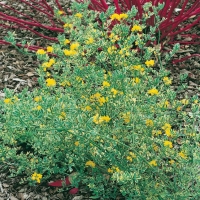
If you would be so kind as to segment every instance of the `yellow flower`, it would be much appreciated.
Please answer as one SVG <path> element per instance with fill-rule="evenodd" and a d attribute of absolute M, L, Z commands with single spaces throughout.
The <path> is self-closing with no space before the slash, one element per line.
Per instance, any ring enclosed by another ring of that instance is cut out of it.
<path fill-rule="evenodd" d="M 52 46 L 48 46 L 47 49 L 47 50 L 48 53 L 52 53 L 54 49 L 53 48 Z"/>
<path fill-rule="evenodd" d="M 42 55 L 46 54 L 46 51 L 42 49 L 38 49 L 36 53 L 40 55 Z"/>
<path fill-rule="evenodd" d="M 62 26 L 65 28 L 72 28 L 73 25 L 71 24 L 67 24 L 67 23 Z"/>
<path fill-rule="evenodd" d="M 182 104 L 186 105 L 190 102 L 186 99 L 182 99 L 181 102 Z"/>
<path fill-rule="evenodd" d="M 77 141 L 73 144 L 75 144 L 75 146 L 79 146 L 79 141 Z"/>
<path fill-rule="evenodd" d="M 66 81 L 61 82 L 60 85 L 62 86 L 66 86 L 66 85 L 70 87 L 71 85 L 71 83 L 70 82 L 65 80 Z"/>
<path fill-rule="evenodd" d="M 69 39 L 65 39 L 64 44 L 65 45 L 70 43 L 70 40 Z"/>
<path fill-rule="evenodd" d="M 169 162 L 172 166 L 175 162 L 174 160 L 170 160 Z"/>
<path fill-rule="evenodd" d="M 110 87 L 110 83 L 106 81 L 103 81 L 103 87 Z"/>
<path fill-rule="evenodd" d="M 153 148 L 155 152 L 156 150 L 156 153 L 159 149 L 159 147 L 155 144 L 153 144 Z"/>
<path fill-rule="evenodd" d="M 85 109 L 87 111 L 91 111 L 93 109 L 89 106 L 86 106 Z"/>
<path fill-rule="evenodd" d="M 187 159 L 187 155 L 182 151 L 178 153 L 179 156 L 184 159 Z"/>
<path fill-rule="evenodd" d="M 164 107 L 169 108 L 170 104 L 170 102 L 169 101 L 165 101 L 164 103 Z"/>
<path fill-rule="evenodd" d="M 148 163 L 152 166 L 157 166 L 157 161 L 155 160 L 153 160 Z"/>
<path fill-rule="evenodd" d="M 165 123 L 163 127 L 162 128 L 163 130 L 170 129 L 171 129 L 171 125 L 169 123 Z"/>
<path fill-rule="evenodd" d="M 94 39 L 91 37 L 90 36 L 86 42 L 86 44 L 90 44 L 94 43 Z"/>
<path fill-rule="evenodd" d="M 46 86 L 50 87 L 54 87 L 56 84 L 56 83 L 55 79 L 51 78 L 48 78 L 46 81 Z"/>
<path fill-rule="evenodd" d="M 4 103 L 6 104 L 10 104 L 11 103 L 11 99 L 10 98 L 6 98 L 5 100 L 4 98 Z"/>
<path fill-rule="evenodd" d="M 140 79 L 137 77 L 132 79 L 134 85 L 136 82 L 136 84 L 140 82 Z"/>
<path fill-rule="evenodd" d="M 125 123 L 129 123 L 130 121 L 131 115 L 130 114 L 132 113 L 128 112 L 124 114 L 123 114 L 122 118 L 123 118 Z"/>
<path fill-rule="evenodd" d="M 33 173 L 31 179 L 37 181 L 35 182 L 40 183 L 42 176 L 42 174 L 37 174 L 35 171 L 34 175 Z"/>
<path fill-rule="evenodd" d="M 108 122 L 112 119 L 108 116 L 102 116 L 98 119 L 101 121 L 106 122 Z"/>
<path fill-rule="evenodd" d="M 65 49 L 63 51 L 66 56 L 72 56 L 77 54 L 77 52 L 73 50 L 69 50 Z"/>
<path fill-rule="evenodd" d="M 122 19 L 124 19 L 128 18 L 128 15 L 124 13 L 119 14 L 115 13 L 113 14 L 109 17 L 113 20 L 115 20 L 115 19 L 119 21 Z"/>
<path fill-rule="evenodd" d="M 88 161 L 87 161 L 85 165 L 88 166 L 92 167 L 93 168 L 94 168 L 96 164 L 92 161 L 90 160 Z"/>
<path fill-rule="evenodd" d="M 55 64 L 55 59 L 50 59 L 49 62 L 51 65 Z"/>
<path fill-rule="evenodd" d="M 116 13 L 113 14 L 109 17 L 113 20 L 118 19 L 116 20 L 120 21 L 120 15 Z"/>
<path fill-rule="evenodd" d="M 164 146 L 171 148 L 173 148 L 172 142 L 170 141 L 164 141 Z"/>
<path fill-rule="evenodd" d="M 105 102 L 107 102 L 106 98 L 104 97 L 100 97 L 98 100 L 98 101 L 100 104 L 101 107 Z"/>
<path fill-rule="evenodd" d="M 118 91 L 119 90 L 117 90 L 113 88 L 112 87 L 111 92 L 114 94 L 112 95 L 117 95 Z"/>
<path fill-rule="evenodd" d="M 154 60 L 147 60 L 145 63 L 147 67 L 151 67 L 154 66 L 155 63 Z"/>
<path fill-rule="evenodd" d="M 137 25 L 134 25 L 131 30 L 132 32 L 137 31 L 141 32 L 142 30 L 141 26 Z"/>
<path fill-rule="evenodd" d="M 114 46 L 110 47 L 107 49 L 107 50 L 109 54 L 112 54 L 116 49 L 116 47 Z"/>
<path fill-rule="evenodd" d="M 133 162 L 131 161 L 133 160 L 131 156 L 127 156 L 126 158 L 129 162 Z"/>
<path fill-rule="evenodd" d="M 182 107 L 180 106 L 178 106 L 176 110 L 179 111 L 181 111 Z"/>
<path fill-rule="evenodd" d="M 41 110 L 42 108 L 39 104 L 36 108 L 36 110 Z"/>
<path fill-rule="evenodd" d="M 153 126 L 153 124 L 154 124 L 152 120 L 148 119 L 146 121 L 146 125 L 149 126 Z"/>
<path fill-rule="evenodd" d="M 74 42 L 76 43 L 72 43 L 70 46 L 70 50 L 77 50 L 79 46 L 80 46 L 78 42 Z"/>
<path fill-rule="evenodd" d="M 153 96 L 154 95 L 158 95 L 159 93 L 159 91 L 155 88 L 148 90 L 148 92 L 147 93 Z"/>
<path fill-rule="evenodd" d="M 125 19 L 128 18 L 128 14 L 124 13 L 121 13 L 120 16 L 121 19 Z"/>
<path fill-rule="evenodd" d="M 132 158 L 136 158 L 136 156 L 133 152 L 129 152 L 129 153 Z"/>
<path fill-rule="evenodd" d="M 113 173 L 114 171 L 110 168 L 108 168 L 107 172 L 108 170 L 108 173 Z"/>
<path fill-rule="evenodd" d="M 66 113 L 65 112 L 61 112 L 59 118 L 61 119 L 65 119 L 66 117 Z"/>
<path fill-rule="evenodd" d="M 122 171 L 117 167 L 115 167 L 115 171 L 118 172 Z"/>
<path fill-rule="evenodd" d="M 160 130 L 153 130 L 152 133 L 152 135 L 157 135 L 155 136 L 160 135 L 162 134 L 162 131 Z"/>
<path fill-rule="evenodd" d="M 84 16 L 80 13 L 76 13 L 75 16 L 75 17 L 82 18 Z"/>
<path fill-rule="evenodd" d="M 165 128 L 165 133 L 168 137 L 172 137 L 171 130 L 172 129 L 168 128 L 166 130 Z"/>
<path fill-rule="evenodd" d="M 64 14 L 64 11 L 60 10 L 58 12 L 59 16 L 60 15 Z"/>
<path fill-rule="evenodd" d="M 42 100 L 42 97 L 40 96 L 36 96 L 34 99 L 34 101 L 38 102 Z"/>
<path fill-rule="evenodd" d="M 163 81 L 166 85 L 168 85 L 172 84 L 172 80 L 167 77 L 165 77 L 164 76 Z"/>

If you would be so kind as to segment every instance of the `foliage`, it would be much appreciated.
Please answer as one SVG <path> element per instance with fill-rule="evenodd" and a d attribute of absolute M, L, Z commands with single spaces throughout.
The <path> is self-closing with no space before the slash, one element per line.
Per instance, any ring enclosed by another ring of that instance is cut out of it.
<path fill-rule="evenodd" d="M 169 87 L 172 81 L 167 70 L 161 65 L 159 53 L 160 49 L 154 47 L 153 43 L 156 37 L 155 26 L 146 34 L 140 31 L 146 28 L 146 22 L 151 16 L 151 11 L 147 17 L 138 20 L 134 19 L 131 30 L 128 23 L 132 23 L 132 17 L 137 15 L 136 7 L 122 15 L 114 15 L 114 8 L 110 7 L 106 12 L 99 15 L 102 23 L 94 22 L 99 13 L 87 10 L 88 4 L 81 4 L 73 3 L 71 17 L 56 15 L 65 25 L 65 33 L 58 36 L 59 43 L 37 51 L 38 59 L 42 62 L 38 69 L 40 88 L 30 92 L 25 90 L 18 94 L 6 89 L 6 98 L 0 102 L 1 115 L 0 122 L 0 159 L 3 165 L 9 167 L 13 176 L 23 175 L 22 182 L 28 182 L 33 185 L 46 182 L 53 175 L 67 176 L 72 173 L 76 174 L 72 182 L 73 187 L 80 187 L 92 192 L 92 199 L 116 199 L 120 197 L 127 199 L 193 199 L 198 198 L 199 180 L 199 157 L 198 153 L 199 143 L 198 120 L 199 114 L 199 99 L 195 96 L 190 99 L 176 100 L 176 92 Z M 107 34 L 108 27 L 112 24 L 113 20 L 107 20 L 110 16 L 120 19 L 113 27 L 111 32 Z M 180 47 L 176 44 L 174 48 L 165 58 L 167 62 Z M 162 7 L 152 7 L 154 13 L 159 11 Z M 57 57 L 51 58 L 47 53 L 54 53 Z M 148 47 L 144 44 L 151 39 Z M 157 17 L 158 24 L 162 21 Z"/>
<path fill-rule="evenodd" d="M 156 17 L 163 19 L 162 23 L 160 23 L 159 27 L 156 27 L 157 35 L 156 37 L 157 39 L 153 45 L 161 44 L 161 51 L 164 52 L 165 45 L 173 45 L 177 43 L 184 45 L 192 44 L 195 45 L 199 45 L 199 36 L 193 33 L 193 27 L 199 24 L 200 16 L 200 1 L 176 0 L 177 1 L 165 0 L 144 0 L 121 0 L 118 2 L 117 0 L 113 0 L 113 4 L 115 5 L 115 12 L 119 14 L 126 11 L 130 10 L 135 7 L 139 10 L 135 18 L 138 19 L 145 18 L 145 16 L 150 14 L 148 8 L 151 2 L 154 6 L 158 6 L 159 4 L 163 4 L 163 8 L 158 14 L 158 16 L 155 16 L 152 12 L 152 16 L 147 20 L 147 26 L 144 30 L 145 33 L 148 32 L 151 26 L 156 26 Z M 36 2 L 35 0 L 25 1 L 27 0 L 20 0 L 21 4 L 26 6 L 33 10 L 40 15 L 44 16 L 47 22 L 44 25 L 44 22 L 37 19 L 35 19 L 27 14 L 20 12 L 11 6 L 0 2 L 0 5 L 4 11 L 0 11 L 0 18 L 2 22 L 1 26 L 4 28 L 12 28 L 26 30 L 30 31 L 40 37 L 46 39 L 50 41 L 57 41 L 57 38 L 55 37 L 55 33 L 59 34 L 63 32 L 63 25 L 62 21 L 57 21 L 54 17 L 55 13 L 53 8 L 48 4 L 46 0 Z M 109 4 L 104 0 L 96 1 L 98 0 L 91 0 L 91 5 L 90 3 L 89 8 L 97 11 L 105 11 L 109 8 Z M 71 11 L 69 10 L 64 11 L 58 0 L 55 0 L 55 6 L 59 11 L 60 15 L 71 15 Z M 25 43 L 26 44 L 16 43 L 16 46 L 21 47 L 27 48 L 31 50 L 37 51 L 39 47 L 36 45 Z M 182 59 L 173 61 L 174 63 L 182 61 L 189 58 L 193 56 L 199 56 L 199 54 L 193 54 Z M 0 40 L 0 44 L 10 44 L 10 41 Z M 5 12 L 7 10 L 12 11 L 16 14 L 12 16 Z M 146 3 L 148 3 L 144 9 L 142 6 Z M 86 0 L 76 0 L 79 2 L 83 2 Z M 9 26 L 7 22 L 9 22 Z"/>

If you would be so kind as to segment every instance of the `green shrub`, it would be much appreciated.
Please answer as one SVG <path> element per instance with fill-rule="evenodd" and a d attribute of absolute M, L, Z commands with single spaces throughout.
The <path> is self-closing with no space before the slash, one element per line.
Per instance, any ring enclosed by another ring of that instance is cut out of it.
<path fill-rule="evenodd" d="M 125 199 L 193 199 L 198 197 L 199 177 L 199 158 L 198 154 L 199 142 L 198 126 L 199 108 L 198 98 L 176 100 L 176 92 L 169 87 L 172 81 L 167 70 L 162 66 L 159 54 L 159 48 L 153 46 L 155 26 L 151 28 L 149 34 L 145 33 L 145 20 L 149 19 L 147 15 L 142 21 L 134 20 L 130 31 L 130 23 L 137 12 L 135 8 L 123 15 L 111 15 L 115 12 L 112 7 L 105 13 L 100 14 L 101 23 L 95 21 L 98 12 L 86 10 L 87 5 L 74 3 L 72 7 L 73 14 L 69 16 L 56 16 L 65 23 L 65 34 L 58 36 L 59 43 L 47 48 L 47 51 L 40 49 L 37 54 L 41 64 L 38 69 L 40 88 L 28 93 L 28 89 L 16 95 L 12 90 L 5 90 L 6 98 L 0 102 L 2 115 L 0 119 L 1 130 L 0 135 L 0 158 L 2 163 L 9 168 L 13 176 L 23 175 L 22 183 L 27 181 L 32 185 L 42 182 L 46 182 L 53 175 L 59 174 L 65 177 L 76 171 L 76 177 L 72 184 L 92 192 L 92 198 L 105 199 L 116 199 L 122 195 Z M 116 23 L 111 33 L 107 34 L 107 27 L 113 23 L 112 18 Z M 169 60 L 179 47 L 175 46 L 173 52 L 167 55 L 165 61 Z M 51 58 L 47 53 L 54 53 L 58 57 Z M 162 7 L 153 8 L 154 13 L 159 11 Z M 110 20 L 105 20 L 108 16 L 112 16 Z M 157 26 L 161 22 L 158 18 Z M 185 111 L 190 108 L 190 112 Z"/>

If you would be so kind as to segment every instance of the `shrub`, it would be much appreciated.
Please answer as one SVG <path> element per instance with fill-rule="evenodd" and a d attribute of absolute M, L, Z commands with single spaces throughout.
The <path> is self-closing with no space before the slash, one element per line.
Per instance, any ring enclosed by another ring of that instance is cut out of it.
<path fill-rule="evenodd" d="M 65 23 L 65 33 L 58 36 L 59 43 L 48 47 L 46 51 L 39 49 L 37 54 L 41 64 L 38 69 L 40 87 L 29 94 L 28 89 L 18 94 L 6 89 L 6 97 L 0 104 L 2 114 L 0 120 L 1 131 L 0 136 L 1 143 L 0 158 L 4 166 L 9 168 L 13 176 L 23 175 L 22 182 L 28 182 L 33 185 L 46 182 L 53 175 L 59 174 L 66 177 L 73 172 L 72 186 L 79 187 L 92 192 L 92 199 L 116 199 L 122 197 L 126 199 L 193 199 L 198 197 L 199 179 L 198 133 L 199 101 L 196 96 L 189 99 L 176 100 L 176 92 L 170 89 L 171 79 L 168 72 L 163 66 L 157 67 L 159 60 L 159 49 L 152 46 L 155 39 L 155 27 L 151 28 L 149 34 L 140 32 L 146 27 L 145 22 L 151 15 L 141 20 L 134 20 L 130 30 L 128 23 L 132 23 L 132 17 L 136 16 L 137 10 L 133 7 L 131 11 L 118 15 L 114 14 L 114 7 L 110 7 L 106 12 L 98 15 L 103 24 L 94 21 L 99 13 L 87 10 L 88 4 L 82 4 L 72 3 L 72 16 L 57 16 Z M 108 36 L 107 29 L 112 22 L 112 18 L 120 18 L 119 23 L 115 24 Z M 162 6 L 155 7 L 148 4 L 143 5 L 152 9 L 154 13 L 158 13 Z M 167 62 L 178 49 L 178 45 L 175 45 L 174 50 L 164 58 Z M 149 47 L 145 46 L 147 40 L 153 40 Z M 47 53 L 54 53 L 57 57 L 51 58 Z M 157 18 L 157 24 L 161 20 Z M 191 112 L 186 112 L 188 108 Z"/>

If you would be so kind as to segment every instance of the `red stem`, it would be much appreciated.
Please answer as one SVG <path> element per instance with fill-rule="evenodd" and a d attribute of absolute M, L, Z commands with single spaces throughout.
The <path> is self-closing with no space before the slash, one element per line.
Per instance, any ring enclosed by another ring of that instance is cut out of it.
<path fill-rule="evenodd" d="M 21 24 L 22 23 L 26 25 L 41 27 L 52 31 L 60 32 L 64 32 L 65 31 L 61 28 L 54 27 L 50 26 L 45 26 L 41 24 L 36 22 L 35 24 L 35 22 L 31 22 L 16 18 L 17 17 L 13 17 L 5 14 L 1 12 L 0 11 L 0 16 L 4 17 L 3 18 L 3 20 L 9 21 L 17 24 Z"/>

